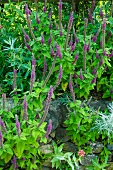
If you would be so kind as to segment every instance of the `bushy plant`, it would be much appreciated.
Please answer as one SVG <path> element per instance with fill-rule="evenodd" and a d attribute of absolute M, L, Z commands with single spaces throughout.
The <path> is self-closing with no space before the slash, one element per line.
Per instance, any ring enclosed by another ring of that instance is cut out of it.
<path fill-rule="evenodd" d="M 95 120 L 94 127 L 91 129 L 96 130 L 97 130 L 99 134 L 102 134 L 102 139 L 107 138 L 106 141 L 107 142 L 112 142 L 113 135 L 112 131 L 113 133 L 113 127 L 112 123 L 113 119 L 113 103 L 112 103 L 108 105 L 108 108 L 109 112 L 104 112 L 106 113 L 100 112 L 98 112 L 99 117 L 97 117 L 99 118 Z"/>

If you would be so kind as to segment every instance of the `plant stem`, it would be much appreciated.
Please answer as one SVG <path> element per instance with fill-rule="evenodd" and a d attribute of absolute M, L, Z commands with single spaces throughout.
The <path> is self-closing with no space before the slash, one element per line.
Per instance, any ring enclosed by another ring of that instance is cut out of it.
<path fill-rule="evenodd" d="M 44 82 L 42 86 L 42 88 L 46 85 L 52 73 L 55 66 L 56 59 L 56 55 L 54 55 L 54 62 L 53 60 L 52 66 Z"/>

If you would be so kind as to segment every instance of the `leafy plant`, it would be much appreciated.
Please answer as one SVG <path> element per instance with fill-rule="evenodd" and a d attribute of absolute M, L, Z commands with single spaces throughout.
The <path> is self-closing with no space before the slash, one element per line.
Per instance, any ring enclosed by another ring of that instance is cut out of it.
<path fill-rule="evenodd" d="M 95 120 L 94 125 L 92 128 L 93 130 L 97 130 L 98 132 L 98 133 L 102 134 L 102 139 L 107 138 L 108 138 L 108 142 L 112 141 L 113 135 L 113 127 L 112 123 L 113 119 L 113 103 L 112 103 L 108 105 L 108 110 L 109 110 L 108 114 L 106 111 L 105 113 L 99 112 L 98 115 L 99 115 L 98 119 Z"/>
<path fill-rule="evenodd" d="M 61 170 L 65 168 L 67 170 L 76 170 L 74 169 L 79 168 L 79 162 L 82 158 L 83 157 L 76 158 L 75 154 L 71 153 L 73 152 L 69 152 L 63 153 L 62 149 L 63 151 L 63 146 L 64 144 L 59 145 L 61 146 L 57 146 L 57 144 L 53 141 L 52 140 L 54 149 L 54 154 L 52 156 L 52 161 L 51 159 L 52 165 L 52 167 L 56 167 L 54 168 L 59 169 Z M 79 153 L 81 152 L 78 152 L 78 155 L 80 156 L 84 156 L 85 152 L 82 151 L 83 155 L 79 155 Z"/>
<path fill-rule="evenodd" d="M 77 99 L 75 103 L 71 102 L 69 106 L 70 106 L 70 111 L 68 117 L 68 118 L 65 122 L 65 123 L 67 127 L 67 131 L 68 131 L 67 133 L 71 138 L 72 141 L 79 146 L 83 146 L 83 145 L 85 146 L 88 142 L 89 141 L 93 141 L 93 142 L 99 137 L 98 133 L 94 131 L 92 132 L 91 130 L 92 124 L 94 120 L 97 116 L 96 117 L 96 113 L 95 111 L 90 109 L 87 105 L 84 105 L 82 108 L 82 102 L 78 100 Z"/>

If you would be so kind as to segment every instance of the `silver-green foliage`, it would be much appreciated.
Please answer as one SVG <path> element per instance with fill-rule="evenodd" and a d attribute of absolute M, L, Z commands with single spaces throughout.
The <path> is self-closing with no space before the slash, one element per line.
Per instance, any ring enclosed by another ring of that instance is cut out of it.
<path fill-rule="evenodd" d="M 113 102 L 109 104 L 108 107 L 109 113 L 104 112 L 106 113 L 100 112 L 99 113 L 99 118 L 95 120 L 94 127 L 91 129 L 95 130 L 94 129 L 98 131 L 98 133 L 102 134 L 104 139 L 104 136 L 105 138 L 107 134 L 108 140 L 112 138 L 113 138 Z"/>

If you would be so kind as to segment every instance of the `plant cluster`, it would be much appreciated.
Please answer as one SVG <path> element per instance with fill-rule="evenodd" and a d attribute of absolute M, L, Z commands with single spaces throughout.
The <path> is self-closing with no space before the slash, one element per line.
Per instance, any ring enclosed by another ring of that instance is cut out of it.
<path fill-rule="evenodd" d="M 2 15 L 0 30 L 1 30 L 0 37 L 0 54 L 1 56 L 0 65 L 4 66 L 0 70 L 1 75 L 0 82 L 1 82 L 0 91 L 2 98 L 0 113 L 0 168 L 16 169 L 21 168 L 32 170 L 40 166 L 47 157 L 41 153 L 40 147 L 43 143 L 47 143 L 50 134 L 52 129 L 52 122 L 50 119 L 47 128 L 45 120 L 48 113 L 49 107 L 52 99 L 59 95 L 66 91 L 63 95 L 68 94 L 65 100 L 61 98 L 62 102 L 68 106 L 69 110 L 69 115 L 65 123 L 66 124 L 68 133 L 74 143 L 78 145 L 80 152 L 78 153 L 80 159 L 74 154 L 69 152 L 65 153 L 62 153 L 63 145 L 58 146 L 53 142 L 54 151 L 51 162 L 53 167 L 64 169 L 66 163 L 68 169 L 72 169 L 73 170 L 78 168 L 81 158 L 85 153 L 81 148 L 85 150 L 86 154 L 92 152 L 87 142 L 91 141 L 94 142 L 99 139 L 104 139 L 104 143 L 105 145 L 108 138 L 111 143 L 112 141 L 112 113 L 113 107 L 109 107 L 111 114 L 104 114 L 96 111 L 88 107 L 88 103 L 82 103 L 79 99 L 82 97 L 86 99 L 90 96 L 93 89 L 97 92 L 101 91 L 103 94 L 103 98 L 109 97 L 113 98 L 112 63 L 113 52 L 112 48 L 113 44 L 112 40 L 113 34 L 113 24 L 112 11 L 109 13 L 110 2 L 106 2 L 103 6 L 95 5 L 95 1 L 93 1 L 91 8 L 88 9 L 88 16 L 78 19 L 78 23 L 75 22 L 77 16 L 72 10 L 66 21 L 65 18 L 66 13 L 63 9 L 64 4 L 60 0 L 58 4 L 58 14 L 56 19 L 53 6 L 48 5 L 46 1 L 45 1 L 43 9 L 41 4 L 35 2 L 30 10 L 28 4 L 24 4 L 24 9 L 22 4 L 16 7 L 11 3 L 6 5 Z M 14 108 L 9 108 L 6 104 L 6 97 L 12 97 L 14 104 Z M 106 166 L 106 162 L 101 166 L 96 159 L 92 164 L 97 165 L 101 169 Z M 109 154 L 105 146 L 101 156 Z M 70 89 L 71 96 L 67 98 Z M 63 160 L 64 164 L 60 165 Z"/>

